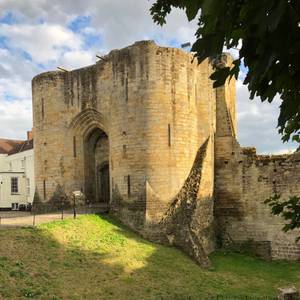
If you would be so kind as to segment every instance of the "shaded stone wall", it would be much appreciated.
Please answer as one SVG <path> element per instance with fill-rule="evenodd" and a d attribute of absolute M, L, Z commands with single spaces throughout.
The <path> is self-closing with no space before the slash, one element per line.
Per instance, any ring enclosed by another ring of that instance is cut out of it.
<path fill-rule="evenodd" d="M 264 202 L 264 200 L 275 194 L 281 194 L 283 200 L 290 195 L 300 195 L 299 175 L 300 173 L 300 158 L 299 154 L 289 155 L 274 155 L 270 156 L 256 155 L 254 148 L 240 148 L 237 144 L 235 150 L 236 154 L 232 157 L 219 160 L 216 166 L 216 196 L 217 200 L 215 210 L 215 214 L 219 223 L 219 237 L 223 245 L 252 241 L 258 250 L 264 243 L 264 250 L 257 253 L 263 256 L 276 259 L 300 259 L 300 245 L 295 243 L 296 237 L 300 235 L 300 230 L 287 233 L 283 233 L 282 229 L 284 222 L 282 218 L 271 215 L 269 207 Z"/>
<path fill-rule="evenodd" d="M 217 223 L 216 230 L 219 246 L 228 246 L 233 247 L 246 245 L 259 255 L 265 258 L 284 259 L 300 259 L 300 245 L 295 243 L 295 238 L 300 235 L 299 231 L 284 233 L 282 229 L 284 222 L 282 218 L 271 215 L 270 209 L 263 201 L 275 194 L 281 194 L 283 199 L 291 195 L 300 195 L 300 159 L 299 154 L 289 155 L 275 155 L 269 156 L 257 155 L 255 148 L 242 148 L 237 142 L 234 131 L 228 117 L 228 103 L 223 96 L 228 87 L 217 89 L 217 126 L 215 148 L 215 204 L 214 213 Z"/>

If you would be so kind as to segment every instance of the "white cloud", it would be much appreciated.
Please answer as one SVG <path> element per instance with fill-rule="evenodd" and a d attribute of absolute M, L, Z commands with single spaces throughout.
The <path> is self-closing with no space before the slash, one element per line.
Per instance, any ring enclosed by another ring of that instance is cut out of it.
<path fill-rule="evenodd" d="M 290 154 L 295 153 L 293 152 L 297 149 L 286 148 L 282 148 L 284 149 L 277 150 L 271 153 L 277 155 L 286 154 Z"/>
<path fill-rule="evenodd" d="M 68 0 L 64 1 L 56 0 L 49 1 L 43 0 L 38 0 L 33 2 L 29 2 L 21 0 L 2 0 L 0 6 L 0 11 L 4 13 L 9 10 L 15 12 L 15 14 L 23 17 L 27 23 L 36 25 L 37 20 L 43 20 L 50 24 L 59 24 L 63 26 L 79 15 L 90 15 L 92 18 L 90 27 L 103 33 L 105 47 L 107 51 L 116 48 L 123 47 L 147 36 L 152 39 L 159 35 L 166 41 L 176 38 L 181 42 L 185 42 L 194 38 L 193 32 L 197 22 L 196 20 L 190 23 L 188 22 L 184 13 L 182 10 L 174 9 L 171 14 L 167 17 L 167 24 L 161 27 L 153 23 L 149 10 L 154 1 L 140 0 L 100 0 L 88 0 L 84 1 L 80 0 Z"/>
<path fill-rule="evenodd" d="M 40 63 L 46 63 L 46 62 L 58 59 L 62 53 L 66 52 L 66 48 L 73 50 L 79 50 L 82 45 L 81 39 L 69 30 L 59 25 L 45 24 L 32 25 L 22 24 L 6 25 L 8 24 L 0 24 L 0 36 L 7 37 L 9 46 L 18 49 L 22 49 L 30 55 L 35 62 Z"/>
<path fill-rule="evenodd" d="M 106 52 L 116 48 L 122 48 L 138 40 L 147 39 L 154 39 L 162 45 L 170 45 L 170 41 L 180 43 L 194 40 L 194 33 L 197 26 L 197 19 L 189 24 L 183 11 L 175 10 L 167 18 L 167 24 L 161 27 L 154 24 L 149 12 L 149 8 L 154 1 L 140 0 L 64 0 L 37 0 L 33 1 L 15 0 L 0 0 L 0 18 L 10 11 L 19 22 L 11 24 L 0 24 L 0 36 L 6 37 L 9 50 L 0 47 L 0 136 L 22 137 L 31 125 L 31 110 L 30 81 L 33 76 L 45 70 L 37 64 L 44 64 L 47 71 L 60 66 L 70 69 L 89 65 L 95 61 L 95 54 Z M 259 153 L 279 152 L 296 148 L 298 145 L 288 144 L 282 144 L 281 138 L 276 129 L 280 100 L 278 99 L 271 104 L 267 103 L 261 103 L 259 99 L 250 102 L 248 90 L 238 81 L 237 85 L 239 132 L 239 142 L 245 146 L 257 146 Z M 91 16 L 91 21 L 88 25 L 74 34 L 67 26 L 79 16 Z M 86 35 L 101 36 L 101 44 L 91 45 L 86 48 L 85 41 Z M 27 52 L 32 58 L 32 62 L 24 57 L 22 51 Z M 4 101 L 8 94 L 12 101 Z M 236 51 L 232 52 L 236 56 Z"/>
<path fill-rule="evenodd" d="M 5 101 L 0 99 L 0 137 L 5 138 L 26 139 L 26 132 L 32 128 L 32 114 L 31 103 L 30 99 L 21 99 L 23 100 Z"/>
<path fill-rule="evenodd" d="M 76 51 L 72 51 L 64 53 L 60 59 L 59 59 L 57 64 L 69 69 L 79 68 L 85 66 L 95 63 L 95 57 L 92 52 L 77 50 Z"/>
<path fill-rule="evenodd" d="M 18 53 L 13 53 L 6 49 L 1 49 L 0 47 L 0 69 L 2 70 L 0 73 L 0 78 L 4 78 L 8 80 L 15 80 L 15 78 L 21 78 L 24 80 L 30 81 L 30 79 L 40 70 L 31 61 L 24 59 L 24 57 Z"/>
<path fill-rule="evenodd" d="M 14 80 L 2 78 L 0 78 L 0 99 L 10 98 L 19 99 L 25 99 L 25 98 L 29 99 L 31 96 L 31 87 L 30 82 L 26 81 L 24 81 L 18 78 L 14 78 Z"/>
<path fill-rule="evenodd" d="M 237 81 L 237 100 L 238 122 L 238 140 L 242 146 L 254 146 L 257 148 L 257 152 L 266 154 L 276 152 L 281 154 L 285 152 L 294 151 L 297 147 L 296 143 L 283 143 L 277 129 L 277 121 L 279 113 L 279 106 L 281 101 L 277 96 L 272 103 L 266 102 L 262 102 L 257 97 L 253 100 L 249 100 L 249 93 L 246 86 L 242 85 L 241 81 Z"/>

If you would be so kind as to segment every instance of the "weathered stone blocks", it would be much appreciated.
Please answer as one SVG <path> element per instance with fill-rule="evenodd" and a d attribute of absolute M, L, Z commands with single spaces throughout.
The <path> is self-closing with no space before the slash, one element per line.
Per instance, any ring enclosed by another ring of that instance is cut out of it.
<path fill-rule="evenodd" d="M 241 148 L 236 140 L 237 128 L 235 98 L 235 80 L 228 81 L 223 87 L 213 89 L 212 82 L 209 78 L 214 69 L 209 59 L 198 65 L 192 54 L 179 49 L 160 47 L 150 41 L 142 41 L 120 50 L 114 50 L 94 65 L 68 72 L 49 72 L 38 75 L 32 80 L 36 190 L 35 208 L 39 210 L 57 209 L 62 198 L 70 199 L 73 190 L 81 190 L 89 203 L 109 202 L 110 211 L 130 227 L 153 240 L 177 245 L 203 265 L 210 265 L 206 255 L 215 249 L 215 234 L 222 245 L 226 239 L 238 243 L 251 239 L 265 246 L 270 245 L 271 258 L 299 258 L 299 248 L 294 242 L 294 235 L 284 235 L 281 231 L 282 221 L 272 216 L 262 201 L 276 192 L 286 196 L 292 193 L 299 194 L 299 177 L 300 159 L 295 156 L 275 157 L 258 156 L 252 148 Z M 223 55 L 220 63 L 214 62 L 217 68 L 233 61 L 229 55 Z"/>

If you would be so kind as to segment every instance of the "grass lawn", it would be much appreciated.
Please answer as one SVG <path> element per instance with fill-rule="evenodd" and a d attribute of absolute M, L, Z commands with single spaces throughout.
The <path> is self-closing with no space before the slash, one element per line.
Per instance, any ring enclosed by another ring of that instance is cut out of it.
<path fill-rule="evenodd" d="M 219 252 L 214 253 L 211 257 L 214 267 L 210 270 L 203 270 L 189 258 L 179 251 L 173 248 L 154 244 L 146 241 L 106 216 L 86 215 L 74 220 L 68 220 L 49 223 L 35 228 L 0 228 L 0 299 L 24 299 L 28 298 L 43 299 L 168 299 L 217 299 L 217 295 L 228 296 L 220 299 L 258 299 L 254 297 L 275 297 L 278 287 L 293 284 L 300 289 L 300 263 L 276 262 L 268 262 L 255 258 L 239 254 Z"/>

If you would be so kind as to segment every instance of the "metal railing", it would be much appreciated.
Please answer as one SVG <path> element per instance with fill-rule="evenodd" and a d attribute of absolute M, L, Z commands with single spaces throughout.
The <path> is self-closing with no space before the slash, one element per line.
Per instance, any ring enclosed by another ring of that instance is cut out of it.
<path fill-rule="evenodd" d="M 50 212 L 44 213 L 38 213 L 34 211 L 29 212 L 27 211 L 0 211 L 0 227 L 9 226 L 33 226 L 54 221 L 58 221 L 66 219 L 75 219 L 79 215 L 90 214 L 103 213 L 108 211 L 107 207 L 94 205 L 88 205 L 84 206 L 80 206 L 78 207 L 74 206 L 68 209 L 62 209 Z"/>

